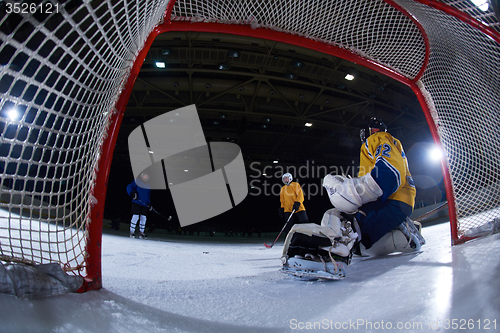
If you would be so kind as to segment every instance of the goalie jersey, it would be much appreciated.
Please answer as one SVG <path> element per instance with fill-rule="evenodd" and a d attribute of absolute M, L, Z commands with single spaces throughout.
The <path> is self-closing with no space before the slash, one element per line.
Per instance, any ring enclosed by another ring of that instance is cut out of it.
<path fill-rule="evenodd" d="M 384 192 L 380 198 L 383 202 L 388 199 L 400 201 L 414 207 L 416 193 L 416 189 L 408 167 L 406 156 L 400 141 L 387 132 L 378 132 L 369 136 L 361 148 L 360 157 L 360 168 L 358 174 L 360 177 L 370 172 L 374 179 Z"/>

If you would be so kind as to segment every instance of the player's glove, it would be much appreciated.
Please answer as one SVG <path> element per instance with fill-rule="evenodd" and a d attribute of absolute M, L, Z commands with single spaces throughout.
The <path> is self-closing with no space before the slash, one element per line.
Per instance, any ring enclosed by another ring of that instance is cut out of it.
<path fill-rule="evenodd" d="M 138 198 L 138 193 L 136 192 L 132 192 L 131 194 L 132 200 L 137 200 Z"/>
<path fill-rule="evenodd" d="M 153 207 L 150 205 L 147 206 L 147 207 L 149 211 L 153 211 Z"/>
<path fill-rule="evenodd" d="M 331 202 L 334 206 L 342 212 L 351 214 L 357 211 L 359 207 L 368 202 L 376 201 L 383 193 L 382 190 L 373 178 L 370 173 L 363 176 L 354 178 L 349 178 L 339 175 L 326 175 L 323 180 L 323 185 L 326 189 Z"/>
<path fill-rule="evenodd" d="M 280 218 L 283 218 L 284 216 L 284 208 L 279 208 L 278 213 Z"/>
<path fill-rule="evenodd" d="M 293 210 L 298 211 L 300 207 L 301 203 L 299 202 L 294 202 L 293 206 Z"/>

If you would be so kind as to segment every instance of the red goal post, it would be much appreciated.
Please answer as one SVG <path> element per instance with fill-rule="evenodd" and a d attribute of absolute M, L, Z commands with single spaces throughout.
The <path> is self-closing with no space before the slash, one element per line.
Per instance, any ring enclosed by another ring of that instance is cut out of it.
<path fill-rule="evenodd" d="M 59 13 L 38 13 L 34 15 L 0 12 L 1 65 L 0 90 L 0 121 L 1 125 L 0 170 L 2 174 L 2 194 L 0 223 L 0 259 L 33 263 L 59 262 L 68 271 L 86 278 L 85 290 L 101 288 L 101 234 L 107 184 L 112 156 L 123 114 L 137 76 L 152 43 L 159 34 L 170 31 L 205 31 L 250 36 L 303 46 L 361 64 L 408 85 L 418 97 L 435 141 L 448 155 L 442 167 L 446 187 L 453 245 L 470 239 L 467 232 L 499 217 L 500 180 L 499 176 L 500 70 L 500 37 L 498 22 L 489 16 L 463 9 L 464 1 L 399 0 L 357 1 L 224 1 L 220 0 L 122 1 L 109 1 L 94 3 L 63 3 Z M 14 106 L 22 114 L 17 120 L 7 114 Z"/>

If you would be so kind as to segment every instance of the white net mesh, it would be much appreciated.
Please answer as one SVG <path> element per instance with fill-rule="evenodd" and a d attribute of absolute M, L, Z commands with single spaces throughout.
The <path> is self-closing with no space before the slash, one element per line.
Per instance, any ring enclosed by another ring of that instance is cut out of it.
<path fill-rule="evenodd" d="M 0 259 L 42 263 L 55 261 L 81 272 L 85 265 L 86 228 L 90 222 L 93 190 L 101 147 L 113 109 L 136 56 L 143 46 L 149 33 L 164 15 L 169 0 L 149 1 L 145 0 L 69 1 L 52 8 L 52 14 L 48 14 L 45 6 L 58 4 L 47 0 L 37 2 L 45 10 L 29 14 L 11 13 L 7 7 L 20 1 L 7 1 L 0 3 L 0 66 L 0 134 L 1 210 L 0 217 Z M 419 83 L 428 98 L 448 159 L 462 232 L 497 216 L 491 210 L 499 205 L 499 141 L 500 51 L 499 44 L 479 31 L 447 14 L 410 0 L 398 0 L 398 4 L 409 11 L 422 25 L 429 40 L 430 54 L 429 64 Z M 175 2 L 171 17 L 171 21 L 217 22 L 226 24 L 230 33 L 232 23 L 297 35 L 339 47 L 389 68 L 412 80 L 416 78 L 425 64 L 426 48 L 424 36 L 412 19 L 384 1 L 346 0 L 342 1 L 256 0 L 214 1 L 180 0 Z M 498 29 L 498 24 L 491 15 L 473 11 L 472 15 Z M 456 8 L 464 10 L 465 1 L 446 1 Z M 483 212 L 481 219 L 461 218 Z"/>
<path fill-rule="evenodd" d="M 425 57 L 425 45 L 421 34 L 416 25 L 406 16 L 395 8 L 380 0 L 368 1 L 355 1 L 349 0 L 328 2 L 311 0 L 307 1 L 298 0 L 258 1 L 237 0 L 233 1 L 216 0 L 214 1 L 176 1 L 171 16 L 171 21 L 211 22 L 250 25 L 255 28 L 259 27 L 306 37 L 315 40 L 347 49 L 368 59 L 376 61 L 410 78 L 416 77 L 422 67 Z"/>
<path fill-rule="evenodd" d="M 440 2 L 446 3 L 448 5 L 462 12 L 471 16 L 480 22 L 500 33 L 500 23 L 494 13 L 492 6 L 488 4 L 489 0 L 484 0 L 479 7 L 469 0 L 441 0 Z"/>
<path fill-rule="evenodd" d="M 437 113 L 435 119 L 441 139 L 446 151 L 456 200 L 459 233 L 463 234 L 466 230 L 477 227 L 498 217 L 499 212 L 492 209 L 499 206 L 500 182 L 500 129 L 498 125 L 500 121 L 500 45 L 492 39 L 465 23 L 443 12 L 409 1 L 398 1 L 412 12 L 423 26 L 429 38 L 431 53 L 430 61 L 421 80 L 425 88 L 430 94 Z"/>
<path fill-rule="evenodd" d="M 36 263 L 59 262 L 67 269 L 85 275 L 86 228 L 90 221 L 96 167 L 99 161 L 101 145 L 106 134 L 109 118 L 136 56 L 152 29 L 164 15 L 167 1 L 101 1 L 69 2 L 55 6 L 56 2 L 44 1 L 26 13 L 22 13 L 23 8 L 18 1 L 1 3 L 0 20 L 0 36 L 2 43 L 0 50 L 1 73 L 0 82 L 0 132 L 1 136 L 0 155 L 1 188 L 0 233 L 0 259 Z"/>

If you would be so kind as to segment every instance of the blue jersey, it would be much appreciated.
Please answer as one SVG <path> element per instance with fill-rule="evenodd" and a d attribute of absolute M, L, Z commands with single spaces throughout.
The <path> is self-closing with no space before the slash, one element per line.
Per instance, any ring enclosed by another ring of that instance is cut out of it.
<path fill-rule="evenodd" d="M 137 200 L 133 200 L 131 201 L 135 203 L 146 207 L 150 205 L 150 202 L 151 188 L 150 184 L 142 182 L 139 178 L 128 185 L 126 189 L 129 196 L 131 196 L 133 192 L 137 192 L 138 196 Z"/>

